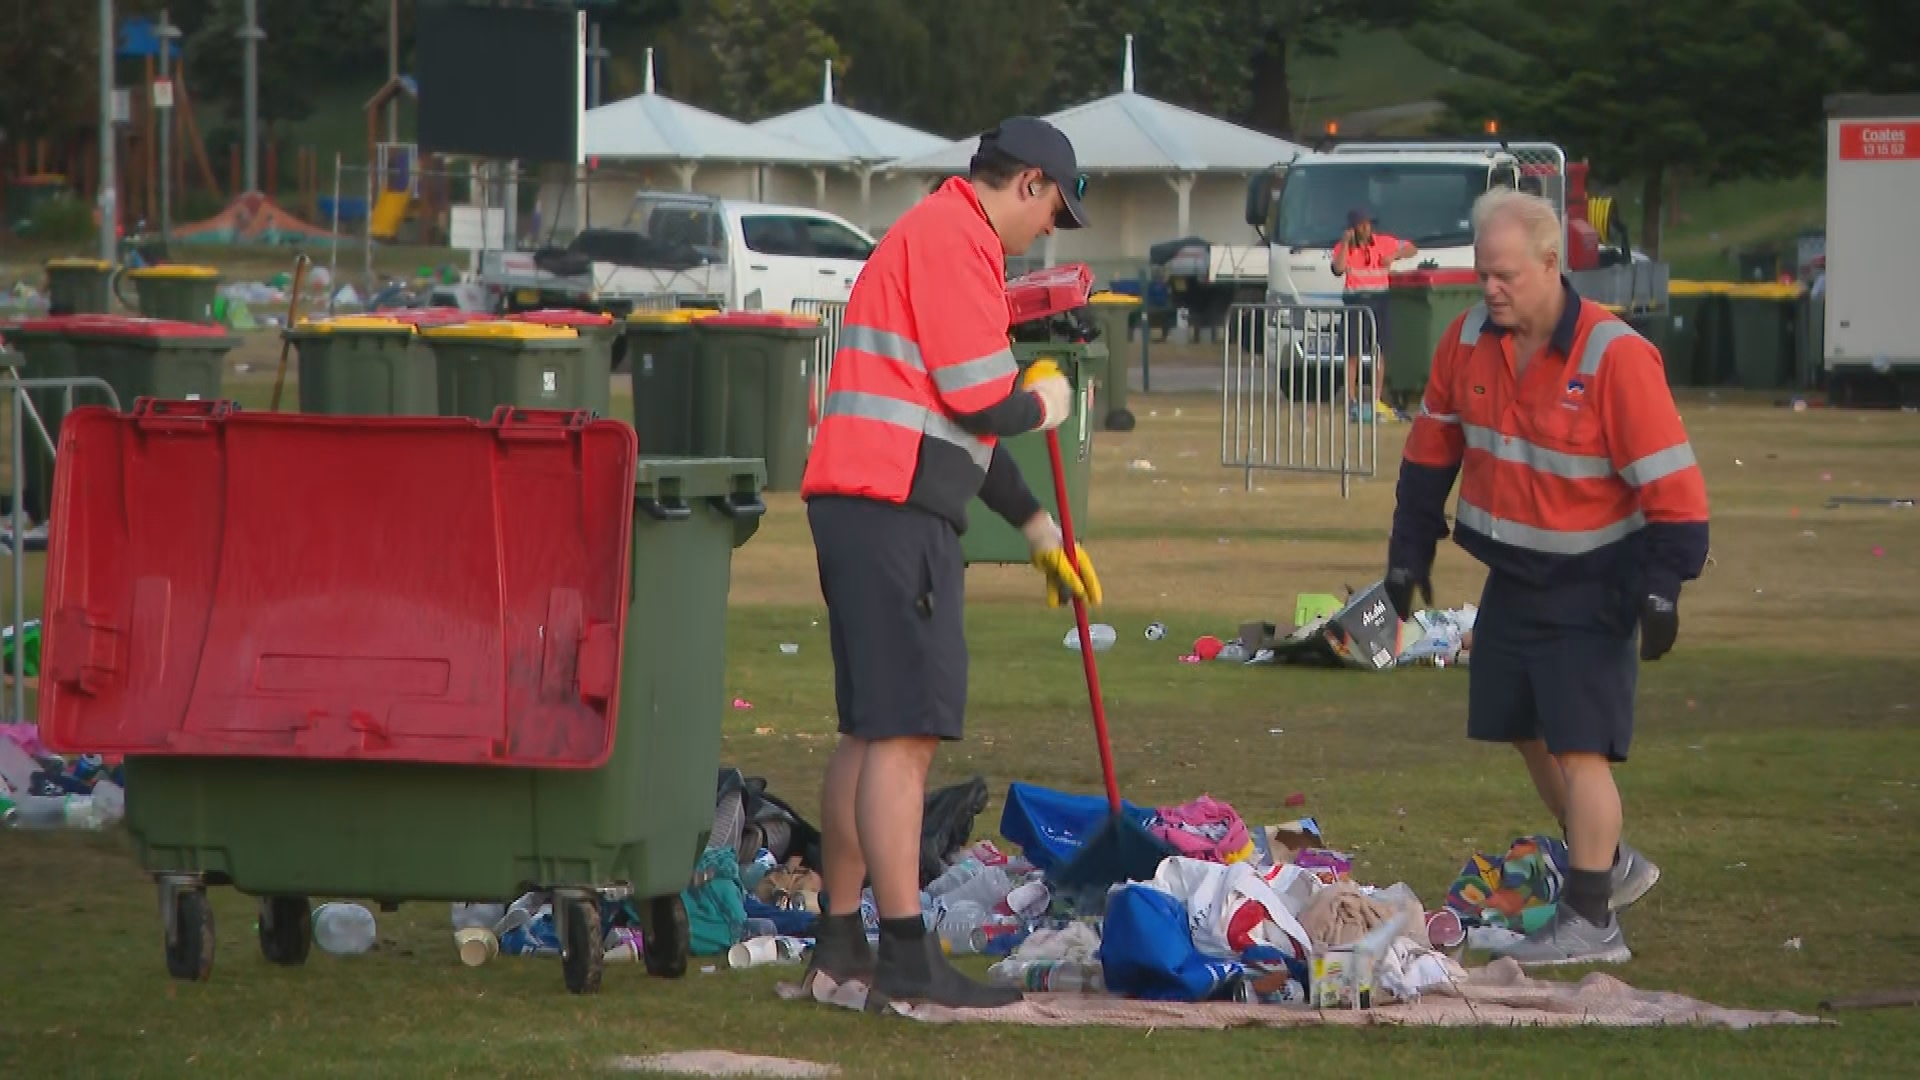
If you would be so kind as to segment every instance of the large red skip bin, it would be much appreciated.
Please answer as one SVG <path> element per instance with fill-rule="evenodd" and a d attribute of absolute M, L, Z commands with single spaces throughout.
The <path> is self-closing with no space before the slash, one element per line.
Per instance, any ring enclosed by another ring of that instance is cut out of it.
<path fill-rule="evenodd" d="M 636 437 L 627 425 L 574 414 L 503 410 L 492 424 L 457 418 L 358 418 L 240 413 L 221 402 L 143 402 L 130 414 L 78 408 L 62 429 L 54 515 L 63 528 L 48 565 L 45 604 L 49 623 L 41 715 L 43 736 L 52 747 L 132 755 L 236 756 L 562 768 L 598 768 L 612 752 L 632 525 Z"/>

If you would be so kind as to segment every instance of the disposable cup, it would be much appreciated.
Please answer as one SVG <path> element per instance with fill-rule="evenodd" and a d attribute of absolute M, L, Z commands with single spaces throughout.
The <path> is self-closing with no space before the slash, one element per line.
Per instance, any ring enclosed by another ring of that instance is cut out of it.
<path fill-rule="evenodd" d="M 499 954 L 499 942 L 492 930 L 482 927 L 470 927 L 455 932 L 454 937 L 461 961 L 468 966 L 481 966 Z"/>

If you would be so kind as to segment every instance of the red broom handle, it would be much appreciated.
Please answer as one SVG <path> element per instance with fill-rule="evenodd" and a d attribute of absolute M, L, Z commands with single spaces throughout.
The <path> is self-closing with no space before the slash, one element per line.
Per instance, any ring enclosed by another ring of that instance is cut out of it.
<path fill-rule="evenodd" d="M 1121 814 L 1121 804 L 1086 608 L 1083 599 L 1074 594 L 1072 600 L 1105 784 L 1111 812 L 1116 815 Z M 1079 564 L 1065 477 L 1063 459 L 1057 429 L 1049 429 L 1046 434 L 1054 488 L 1065 552 L 1069 564 L 1077 570 Z"/>

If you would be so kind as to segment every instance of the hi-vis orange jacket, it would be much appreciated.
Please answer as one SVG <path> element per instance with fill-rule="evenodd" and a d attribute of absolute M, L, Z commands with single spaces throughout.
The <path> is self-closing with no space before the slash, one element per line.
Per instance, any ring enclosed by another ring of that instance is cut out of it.
<path fill-rule="evenodd" d="M 1010 343 L 1002 247 L 969 181 L 955 177 L 908 212 L 887 233 L 867 261 L 849 300 L 802 489 L 803 497 L 848 496 L 912 505 L 947 518 L 959 530 L 966 529 L 966 505 L 976 494 L 1010 522 L 1022 523 L 1040 508 L 997 438 L 1031 431 L 1041 425 L 1042 409 L 1036 395 L 1015 389 L 1018 371 Z"/>
<path fill-rule="evenodd" d="M 1677 600 L 1681 583 L 1699 576 L 1708 548 L 1708 505 L 1704 482 L 1664 376 L 1660 353 L 1625 323 L 1565 285 L 1567 308 L 1545 351 L 1516 376 L 1513 343 L 1478 304 L 1451 325 L 1437 350 L 1422 406 L 1403 454 L 1390 558 L 1397 567 L 1428 568 L 1439 538 L 1446 535 L 1444 501 L 1457 473 L 1461 484 L 1454 517 L 1456 542 L 1492 569 L 1538 586 L 1603 578 L 1633 581 L 1650 593 Z"/>

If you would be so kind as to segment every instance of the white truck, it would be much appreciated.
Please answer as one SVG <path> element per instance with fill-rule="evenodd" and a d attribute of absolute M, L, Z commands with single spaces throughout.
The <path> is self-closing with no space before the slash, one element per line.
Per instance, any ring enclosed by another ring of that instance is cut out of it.
<path fill-rule="evenodd" d="M 1839 404 L 1864 403 L 1894 395 L 1904 404 L 1920 398 L 1920 304 L 1915 303 L 1915 281 L 1920 278 L 1920 213 L 1915 213 L 1914 198 L 1920 191 L 1920 95 L 1878 96 L 1845 95 L 1828 99 L 1825 283 L 1816 290 L 1817 303 L 1824 305 L 1823 349 L 1830 396 Z"/>
<path fill-rule="evenodd" d="M 1567 219 L 1567 164 L 1564 152 L 1556 145 L 1491 142 L 1347 142 L 1299 156 L 1256 176 L 1249 185 L 1246 216 L 1271 247 L 1267 283 L 1269 302 L 1300 305 L 1339 305 L 1344 281 L 1331 270 L 1332 250 L 1346 230 L 1349 211 L 1364 208 L 1373 214 L 1378 231 L 1418 245 L 1420 256 L 1395 269 L 1473 267 L 1471 208 L 1477 197 L 1498 185 L 1531 190 L 1552 199 Z"/>
<path fill-rule="evenodd" d="M 735 201 L 691 193 L 640 192 L 620 226 L 585 228 L 564 247 L 531 252 L 490 252 L 483 257 L 480 280 L 497 310 L 520 310 L 550 306 L 577 307 L 621 313 L 641 306 L 704 306 L 731 309 L 785 310 L 797 300 L 845 301 L 875 244 L 872 237 L 838 216 L 816 209 Z"/>

